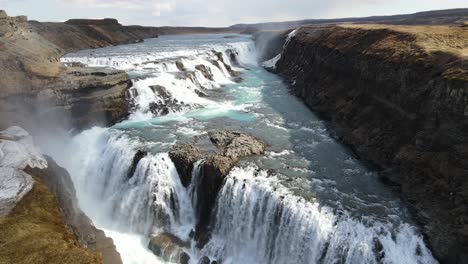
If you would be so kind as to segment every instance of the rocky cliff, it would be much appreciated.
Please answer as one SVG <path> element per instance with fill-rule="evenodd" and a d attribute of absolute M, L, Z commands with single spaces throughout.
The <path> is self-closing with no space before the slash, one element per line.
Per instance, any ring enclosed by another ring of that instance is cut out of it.
<path fill-rule="evenodd" d="M 468 210 L 466 206 L 468 199 L 468 100 L 468 31 L 466 27 L 456 26 L 399 26 L 377 25 L 343 25 L 341 26 L 303 27 L 290 34 L 275 71 L 291 82 L 291 90 L 312 109 L 330 121 L 330 127 L 342 141 L 351 147 L 359 156 L 380 168 L 383 179 L 396 186 L 408 203 L 421 227 L 434 253 L 442 263 L 468 263 Z"/>
<path fill-rule="evenodd" d="M 26 131 L 19 127 L 12 127 L 0 132 L 0 226 L 0 263 L 96 263 L 117 264 L 122 263 L 120 257 L 111 239 L 106 237 L 104 232 L 94 227 L 91 221 L 79 208 L 74 187 L 69 174 L 51 159 L 42 155 L 40 151 L 35 145 L 32 138 Z"/>
<path fill-rule="evenodd" d="M 209 239 L 211 226 L 215 220 L 212 214 L 216 205 L 216 200 L 219 192 L 223 185 L 225 178 L 234 166 L 243 158 L 263 154 L 266 148 L 266 144 L 262 141 L 250 135 L 239 132 L 231 131 L 212 131 L 205 135 L 197 137 L 189 144 L 178 144 L 174 146 L 169 155 L 175 166 L 182 182 L 185 187 L 189 187 L 190 184 L 194 184 L 197 199 L 195 208 L 197 221 L 194 236 L 198 243 L 197 246 L 201 249 Z"/>
<path fill-rule="evenodd" d="M 62 23 L 44 22 L 30 21 L 31 28 L 40 35 L 46 38 L 59 47 L 68 52 L 86 49 L 104 47 L 108 46 L 141 42 L 145 39 L 152 38 L 156 38 L 160 35 L 195 34 L 237 33 L 241 31 L 237 29 L 231 28 L 182 27 L 156 27 L 134 26 L 123 26 L 116 19 L 72 19 Z"/>
<path fill-rule="evenodd" d="M 42 22 L 32 21 L 29 23 L 33 31 L 45 38 L 67 52 L 75 51 L 79 50 L 104 47 L 114 45 L 127 44 L 141 42 L 145 39 L 150 38 L 157 38 L 160 33 L 159 29 L 154 27 L 132 26 L 124 26 L 114 19 L 93 20 L 89 19 L 72 19 L 64 23 Z"/>
<path fill-rule="evenodd" d="M 9 17 L 2 11 L 0 19 L 0 110 L 2 125 L 7 126 L 11 123 L 21 124 L 22 119 L 27 120 L 30 116 L 38 114 L 45 115 L 60 112 L 69 117 L 74 127 L 83 127 L 96 124 L 108 125 L 126 117 L 128 110 L 126 99 L 126 92 L 131 84 L 126 72 L 109 69 L 85 68 L 74 65 L 76 67 L 67 67 L 59 61 L 69 47 L 60 47 L 55 44 L 52 37 L 41 35 L 30 25 L 25 17 Z M 62 40 L 74 38 L 64 35 Z"/>

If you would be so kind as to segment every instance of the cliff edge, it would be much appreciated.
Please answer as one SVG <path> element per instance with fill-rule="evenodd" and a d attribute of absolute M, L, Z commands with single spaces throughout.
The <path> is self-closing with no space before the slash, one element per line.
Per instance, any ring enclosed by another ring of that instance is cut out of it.
<path fill-rule="evenodd" d="M 468 124 L 468 28 L 461 26 L 400 26 L 378 25 L 339 25 L 335 26 L 306 26 L 289 33 L 283 33 L 284 47 L 271 69 L 291 82 L 291 90 L 313 110 L 330 120 L 330 126 L 344 143 L 350 146 L 359 156 L 380 168 L 383 179 L 396 186 L 410 206 L 435 255 L 442 263 L 468 263 L 468 211 L 466 206 L 468 197 Z"/>
<path fill-rule="evenodd" d="M 22 120 L 40 112 L 43 116 L 59 112 L 69 117 L 75 127 L 84 127 L 97 124 L 108 125 L 125 118 L 129 112 L 125 94 L 132 83 L 125 72 L 111 69 L 74 67 L 67 67 L 60 62 L 60 58 L 67 51 L 36 32 L 25 17 L 8 17 L 5 12 L 1 10 L 0 17 L 0 110 L 2 125 L 9 126 L 8 120 L 14 120 L 16 124 L 28 123 Z M 62 39 L 66 39 L 70 36 L 64 35 Z"/>
<path fill-rule="evenodd" d="M 74 187 L 69 174 L 55 163 L 51 158 L 44 157 L 34 143 L 32 138 L 26 131 L 19 127 L 12 127 L 0 132 L 0 227 L 0 263 L 94 263 L 117 264 L 122 263 L 120 257 L 111 239 L 105 236 L 104 232 L 94 227 L 89 218 L 79 209 Z"/>

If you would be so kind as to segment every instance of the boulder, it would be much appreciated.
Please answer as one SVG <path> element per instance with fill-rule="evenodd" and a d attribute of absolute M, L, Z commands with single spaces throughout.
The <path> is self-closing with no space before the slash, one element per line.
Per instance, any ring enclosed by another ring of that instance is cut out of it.
<path fill-rule="evenodd" d="M 225 63 L 222 52 L 218 52 L 213 50 L 214 55 L 217 57 L 217 61 L 215 60 L 214 60 L 210 62 L 219 68 L 220 68 L 220 63 L 222 63 L 232 77 L 234 82 L 238 83 L 242 82 L 242 80 L 240 72 L 236 71 L 233 70 L 231 66 Z"/>
<path fill-rule="evenodd" d="M 8 215 L 11 211 L 22 198 L 32 189 L 34 182 L 31 176 L 25 173 L 14 168 L 5 168 L 1 167 L 0 170 L 0 217 Z"/>
<path fill-rule="evenodd" d="M 179 70 L 180 71 L 186 71 L 185 67 L 182 61 L 176 61 L 176 66 Z"/>
<path fill-rule="evenodd" d="M 173 147 L 173 149 L 168 153 L 171 159 L 175 165 L 181 179 L 183 186 L 188 187 L 191 181 L 191 176 L 194 164 L 196 162 L 201 159 L 203 156 L 200 148 L 192 144 L 180 144 Z"/>
<path fill-rule="evenodd" d="M 200 260 L 199 258 L 198 264 L 218 264 L 218 261 L 214 260 L 210 260 L 210 258 L 206 256 L 203 256 Z"/>
<path fill-rule="evenodd" d="M 190 256 L 186 253 L 184 249 L 189 247 L 191 245 L 188 243 L 183 241 L 177 237 L 169 233 L 163 233 L 158 235 L 153 235 L 150 240 L 148 247 L 154 254 L 162 258 L 166 261 L 183 264 L 188 264 L 190 260 Z"/>
<path fill-rule="evenodd" d="M 159 85 L 152 85 L 150 87 L 154 93 L 156 93 L 161 97 L 164 99 L 167 99 L 171 97 L 171 95 L 169 91 L 163 86 Z"/>
<path fill-rule="evenodd" d="M 200 65 L 196 65 L 195 68 L 196 69 L 201 72 L 204 77 L 209 80 L 213 81 L 213 75 L 210 68 L 205 66 L 206 65 L 201 64 Z"/>

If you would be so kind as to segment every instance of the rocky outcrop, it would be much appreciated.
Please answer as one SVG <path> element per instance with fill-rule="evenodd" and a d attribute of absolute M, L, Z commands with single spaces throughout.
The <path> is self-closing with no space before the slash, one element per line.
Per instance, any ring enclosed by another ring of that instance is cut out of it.
<path fill-rule="evenodd" d="M 0 39 L 0 109 L 2 125 L 7 126 L 11 123 L 28 123 L 26 120 L 33 116 L 37 119 L 42 118 L 37 114 L 44 115 L 60 112 L 69 119 L 74 127 L 85 127 L 93 125 L 108 125 L 125 118 L 128 113 L 126 93 L 131 83 L 126 73 L 122 71 L 98 68 L 85 68 L 75 64 L 66 68 L 59 60 L 65 51 L 40 35 L 30 27 L 27 21 L 7 17 L 0 19 L 0 31 L 4 34 Z"/>
<path fill-rule="evenodd" d="M 63 214 L 67 227 L 70 228 L 82 246 L 101 253 L 104 264 L 117 264 L 122 263 L 120 255 L 117 251 L 112 239 L 106 236 L 104 232 L 96 228 L 91 220 L 80 210 L 73 183 L 69 174 L 65 169 L 59 166 L 49 157 L 47 157 L 48 166 L 44 169 L 33 168 L 29 167 L 25 168 L 25 172 L 33 176 L 44 183 L 52 194 L 56 197 L 60 210 Z"/>
<path fill-rule="evenodd" d="M 206 79 L 213 81 L 213 75 L 210 68 L 209 68 L 204 65 L 200 64 L 201 65 L 196 65 L 195 68 L 197 70 L 199 70 Z"/>
<path fill-rule="evenodd" d="M 218 52 L 213 50 L 214 55 L 216 56 L 218 60 L 211 61 L 212 64 L 221 69 L 220 63 L 224 64 L 223 65 L 232 77 L 234 82 L 240 83 L 241 81 L 242 83 L 242 78 L 240 72 L 233 70 L 231 66 L 230 65 L 225 63 L 224 59 L 223 54 L 222 52 Z"/>
<path fill-rule="evenodd" d="M 34 182 L 31 176 L 23 171 L 28 166 L 42 168 L 47 167 L 47 163 L 33 143 L 32 138 L 26 131 L 18 127 L 12 127 L 0 132 L 0 217 L 8 215 L 18 202 L 20 202 L 27 193 L 32 189 Z"/>
<path fill-rule="evenodd" d="M 184 187 L 188 187 L 191 181 L 192 177 L 193 166 L 198 160 L 202 159 L 203 155 L 201 149 L 195 145 L 189 144 L 179 144 L 175 145 L 169 153 L 170 158 L 176 166 L 178 172 L 182 183 Z"/>
<path fill-rule="evenodd" d="M 157 38 L 159 35 L 159 29 L 154 27 L 132 26 L 124 26 L 114 19 L 91 20 L 93 19 L 73 19 L 62 23 L 48 23 L 33 21 L 30 22 L 31 28 L 40 35 L 67 52 L 70 52 L 85 49 L 98 48 L 115 45 L 128 44 L 141 42 L 145 39 L 152 38 Z"/>
<path fill-rule="evenodd" d="M 34 145 L 32 138 L 27 132 L 18 127 L 12 127 L 1 132 L 0 147 L 0 213 L 0 223 L 2 227 L 0 234 L 2 247 L 0 247 L 0 262 L 7 263 L 122 263 L 120 257 L 111 239 L 106 237 L 104 232 L 94 227 L 91 221 L 79 208 L 72 180 L 67 172 L 48 157 L 44 158 L 40 152 Z"/>
<path fill-rule="evenodd" d="M 97 48 L 114 45 L 137 43 L 149 38 L 156 38 L 160 35 L 193 34 L 228 33 L 236 33 L 241 32 L 237 29 L 225 28 L 182 27 L 156 27 L 134 26 L 125 26 L 120 24 L 116 19 L 107 18 L 105 19 L 73 19 L 69 20 L 64 23 L 48 23 L 33 21 L 29 21 L 33 30 L 67 52 L 75 51 L 84 49 Z"/>
<path fill-rule="evenodd" d="M 196 209 L 198 222 L 196 226 L 195 235 L 198 242 L 198 246 L 202 247 L 209 237 L 209 228 L 212 218 L 211 214 L 215 205 L 217 195 L 222 186 L 224 179 L 241 158 L 262 154 L 265 150 L 266 144 L 260 140 L 252 136 L 240 132 L 224 131 L 214 131 L 208 133 L 208 137 L 202 137 L 196 138 L 192 144 L 181 144 L 177 145 L 171 150 L 169 154 L 176 167 L 182 182 L 187 186 L 193 181 L 192 177 L 192 173 L 195 163 L 202 159 L 204 160 L 200 166 L 200 170 L 199 175 L 195 175 L 197 187 L 197 196 Z"/>
<path fill-rule="evenodd" d="M 166 261 L 173 263 L 188 264 L 190 260 L 190 256 L 185 252 L 184 248 L 187 249 L 190 247 L 190 243 L 185 242 L 173 235 L 168 233 L 162 233 L 162 234 L 151 236 L 148 248 L 156 255 L 162 258 Z"/>
<path fill-rule="evenodd" d="M 290 80 L 292 91 L 312 109 L 327 118 L 336 134 L 360 156 L 378 166 L 384 179 L 398 186 L 420 224 L 435 255 L 442 263 L 468 263 L 468 212 L 466 206 L 468 199 L 467 185 L 468 163 L 468 72 L 466 55 L 468 44 L 468 31 L 460 27 L 434 26 L 402 27 L 375 25 L 345 25 L 341 26 L 307 27 L 299 29 L 287 46 L 276 66 L 276 72 Z"/>

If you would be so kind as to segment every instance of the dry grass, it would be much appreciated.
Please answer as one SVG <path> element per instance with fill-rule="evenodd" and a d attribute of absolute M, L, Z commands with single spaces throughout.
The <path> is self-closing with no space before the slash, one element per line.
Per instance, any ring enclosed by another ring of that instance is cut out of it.
<path fill-rule="evenodd" d="M 102 258 L 100 253 L 83 248 L 78 242 L 72 233 L 67 230 L 63 215 L 60 211 L 56 199 L 48 189 L 41 181 L 35 178 L 36 182 L 33 188 L 16 207 L 9 216 L 0 219 L 0 263 L 3 264 L 71 264 L 81 264 L 102 263 Z"/>
<path fill-rule="evenodd" d="M 444 78 L 468 81 L 468 28 L 460 26 L 404 26 L 372 24 L 343 24 L 338 26 L 347 29 L 354 29 L 374 31 L 379 31 L 386 30 L 388 33 L 371 47 L 366 51 L 371 53 L 392 54 L 396 61 L 406 58 L 413 58 L 414 61 L 418 61 L 425 64 L 430 64 L 443 69 L 443 74 Z"/>
<path fill-rule="evenodd" d="M 410 34 L 416 37 L 416 44 L 428 52 L 446 52 L 465 59 L 468 59 L 468 29 L 460 26 L 404 26 L 388 25 L 370 24 L 366 25 L 356 24 L 344 24 L 340 27 L 352 28 L 371 29 L 386 29 L 398 32 Z"/>

